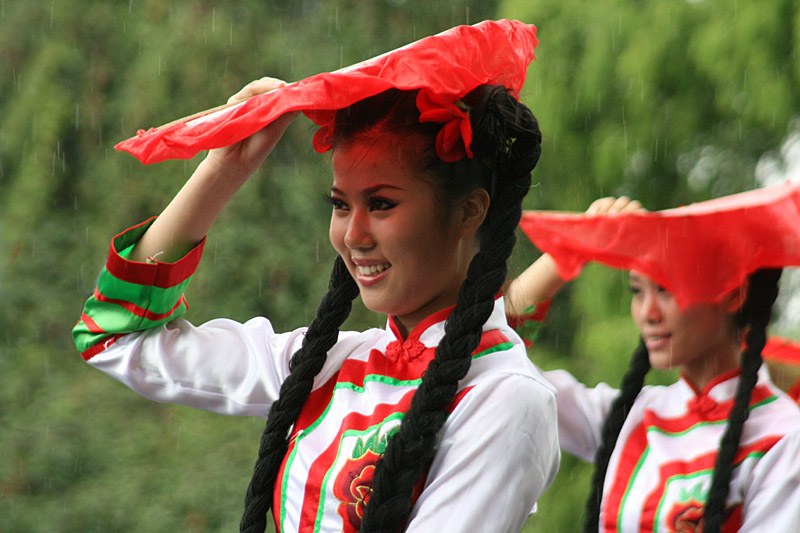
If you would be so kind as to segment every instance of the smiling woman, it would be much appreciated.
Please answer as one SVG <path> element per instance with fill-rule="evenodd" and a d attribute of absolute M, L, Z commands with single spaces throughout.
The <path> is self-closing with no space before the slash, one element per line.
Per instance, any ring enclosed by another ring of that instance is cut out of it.
<path fill-rule="evenodd" d="M 626 198 L 598 200 L 585 215 L 557 213 L 525 213 L 523 229 L 545 253 L 523 276 L 524 285 L 514 283 L 508 292 L 523 302 L 548 297 L 590 259 L 630 270 L 631 315 L 642 337 L 618 391 L 603 383 L 589 389 L 563 369 L 544 373 L 558 391 L 559 440 L 563 450 L 596 464 L 584 525 L 585 532 L 694 531 L 792 531 L 800 521 L 800 413 L 792 399 L 773 384 L 761 356 L 782 266 L 800 265 L 800 186 L 790 184 L 649 214 Z M 680 370 L 680 380 L 669 386 L 642 386 L 650 368 Z"/>
<path fill-rule="evenodd" d="M 333 157 L 334 180 L 331 199 L 334 208 L 330 228 L 330 240 L 356 281 L 363 301 L 371 310 L 393 316 L 404 336 L 421 320 L 436 311 L 452 305 L 467 274 L 467 266 L 478 250 L 477 231 L 484 219 L 490 201 L 484 189 L 476 188 L 465 198 L 449 199 L 445 210 L 437 199 L 436 181 L 424 179 L 416 161 L 397 149 L 397 140 L 383 131 L 384 139 L 371 144 L 350 144 L 335 150 Z"/>
<path fill-rule="evenodd" d="M 533 50 L 535 27 L 506 23 L 482 24 L 479 35 L 492 28 L 524 36 L 529 48 L 524 60 L 486 76 L 487 64 L 503 65 L 498 56 L 519 54 L 517 47 L 483 47 L 470 69 L 449 67 L 471 80 L 467 89 L 455 91 L 430 78 L 416 87 L 372 92 L 323 118 L 313 142 L 318 151 L 333 150 L 330 239 L 338 254 L 328 290 L 310 327 L 280 334 L 261 316 L 242 324 L 223 318 L 198 326 L 178 318 L 185 310 L 183 292 L 200 258 L 204 237 L 220 210 L 269 154 L 294 116 L 290 111 L 234 145 L 213 150 L 159 217 L 117 236 L 97 288 L 73 334 L 86 361 L 151 399 L 193 406 L 229 415 L 256 415 L 268 418 L 240 524 L 243 531 L 263 531 L 270 506 L 279 531 L 518 531 L 555 475 L 559 462 L 554 391 L 528 359 L 523 342 L 507 324 L 501 292 L 525 194 L 540 153 L 541 134 L 533 114 L 516 97 Z M 338 331 L 359 293 L 368 309 L 387 315 L 387 328 L 356 332 Z M 247 86 L 231 100 L 237 102 L 283 90 L 285 83 L 267 77 Z M 402 62 L 413 74 L 418 65 Z"/>

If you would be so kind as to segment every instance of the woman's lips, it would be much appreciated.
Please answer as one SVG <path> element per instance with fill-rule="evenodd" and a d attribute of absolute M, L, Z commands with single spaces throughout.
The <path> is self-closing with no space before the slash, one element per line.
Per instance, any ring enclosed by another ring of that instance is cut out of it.
<path fill-rule="evenodd" d="M 356 268 L 357 280 L 361 285 L 368 287 L 376 284 L 383 280 L 387 275 L 388 271 L 391 267 L 391 264 L 387 262 L 377 262 L 365 260 L 360 260 L 352 259 Z"/>
<path fill-rule="evenodd" d="M 656 350 L 665 348 L 669 345 L 671 338 L 671 334 L 665 334 L 652 334 L 644 336 L 646 345 L 649 350 Z"/>

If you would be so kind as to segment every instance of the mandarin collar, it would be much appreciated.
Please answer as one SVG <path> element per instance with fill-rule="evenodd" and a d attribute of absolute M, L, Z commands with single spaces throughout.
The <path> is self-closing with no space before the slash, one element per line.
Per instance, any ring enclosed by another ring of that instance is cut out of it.
<path fill-rule="evenodd" d="M 682 394 L 688 401 L 702 397 L 708 397 L 717 402 L 729 400 L 734 398 L 738 384 L 738 379 L 742 369 L 738 367 L 719 375 L 710 380 L 702 390 L 698 389 L 681 374 L 679 381 Z M 768 377 L 768 372 L 765 364 L 762 364 L 758 372 L 758 377 L 757 384 L 763 383 Z"/>
<path fill-rule="evenodd" d="M 450 307 L 437 311 L 421 321 L 410 331 L 406 339 L 402 339 L 394 316 L 389 316 L 387 320 L 386 331 L 390 333 L 393 339 L 401 342 L 410 341 L 420 341 L 427 347 L 436 346 L 444 334 L 444 323 L 450 315 L 455 306 Z M 507 325 L 504 300 L 499 294 L 495 299 L 492 312 L 483 326 L 482 331 L 495 330 Z"/>

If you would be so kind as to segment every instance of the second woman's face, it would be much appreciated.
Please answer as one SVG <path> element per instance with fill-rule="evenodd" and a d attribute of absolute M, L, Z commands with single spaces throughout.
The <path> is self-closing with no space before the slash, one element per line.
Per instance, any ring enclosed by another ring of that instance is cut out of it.
<path fill-rule="evenodd" d="M 457 220 L 457 210 L 445 215 L 436 200 L 432 186 L 416 175 L 414 170 L 396 148 L 385 143 L 370 145 L 358 143 L 335 149 L 332 160 L 334 181 L 331 191 L 333 210 L 330 226 L 330 240 L 358 284 L 363 301 L 370 310 L 395 316 L 405 334 L 424 318 L 436 311 L 455 304 L 457 293 L 466 275 L 466 270 L 471 254 Z"/>
<path fill-rule="evenodd" d="M 728 298 L 718 304 L 697 304 L 681 309 L 673 295 L 658 285 L 650 278 L 640 273 L 630 272 L 630 286 L 632 294 L 631 310 L 633 318 L 647 346 L 652 367 L 661 369 L 678 368 L 700 389 L 712 378 L 738 365 L 738 350 Z"/>

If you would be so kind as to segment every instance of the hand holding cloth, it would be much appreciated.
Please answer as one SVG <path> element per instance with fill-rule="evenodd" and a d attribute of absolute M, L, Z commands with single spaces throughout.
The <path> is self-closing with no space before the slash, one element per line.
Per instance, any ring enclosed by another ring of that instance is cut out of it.
<path fill-rule="evenodd" d="M 787 184 L 759 189 L 677 208 L 654 212 L 625 212 L 597 215 L 534 211 L 524 213 L 520 225 L 521 229 L 540 250 L 549 254 L 556 260 L 559 275 L 566 281 L 576 277 L 587 262 L 596 261 L 613 267 L 641 272 L 672 293 L 682 308 L 694 303 L 717 302 L 730 291 L 740 286 L 751 273 L 761 268 L 777 268 L 800 265 L 800 184 Z"/>

